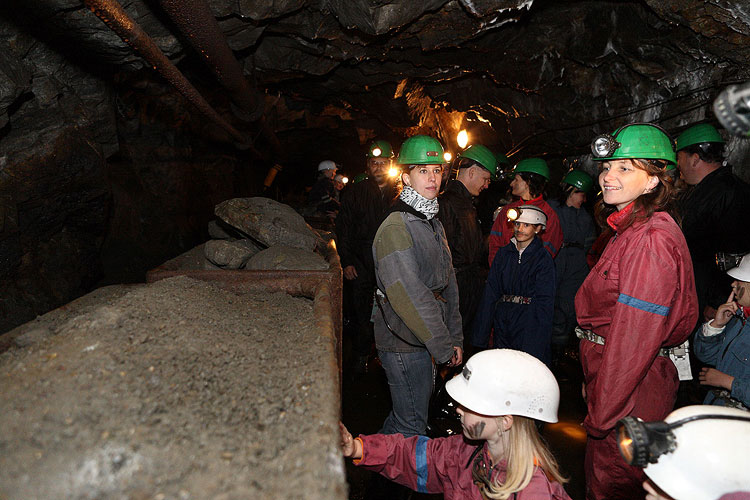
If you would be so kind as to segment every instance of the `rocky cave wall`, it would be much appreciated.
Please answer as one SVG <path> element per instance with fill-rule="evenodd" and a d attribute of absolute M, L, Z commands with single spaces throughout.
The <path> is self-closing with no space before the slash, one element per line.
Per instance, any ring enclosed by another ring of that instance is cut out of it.
<path fill-rule="evenodd" d="M 0 5 L 0 332 L 62 304 L 100 284 L 142 280 L 143 272 L 203 240 L 214 205 L 224 199 L 261 193 L 264 174 L 275 162 L 284 166 L 268 195 L 295 204 L 314 179 L 316 163 L 328 157 L 342 164 L 350 175 L 362 170 L 365 144 L 376 136 L 397 143 L 413 133 L 435 134 L 454 152 L 456 131 L 466 127 L 474 139 L 516 160 L 543 154 L 559 179 L 570 160 L 585 161 L 591 136 L 632 121 L 654 121 L 676 134 L 695 121 L 714 120 L 709 104 L 724 86 L 750 78 L 750 10 L 743 1 L 706 2 L 694 0 L 593 1 L 511 0 L 273 0 L 208 0 L 209 7 L 262 107 L 263 123 L 279 143 L 275 147 L 256 119 L 239 114 L 231 99 L 168 16 L 158 0 L 120 1 L 124 8 L 224 119 L 250 140 L 241 148 L 185 99 L 79 0 L 31 0 Z M 730 158 L 745 179 L 749 141 L 734 138 L 729 141 Z"/>

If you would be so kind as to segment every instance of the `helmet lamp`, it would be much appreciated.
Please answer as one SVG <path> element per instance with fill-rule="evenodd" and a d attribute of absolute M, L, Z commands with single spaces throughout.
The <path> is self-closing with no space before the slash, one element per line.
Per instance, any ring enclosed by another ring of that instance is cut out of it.
<path fill-rule="evenodd" d="M 371 151 L 373 157 L 378 157 L 382 154 L 382 150 L 378 147 L 376 147 Z"/>
<path fill-rule="evenodd" d="M 662 455 L 674 452 L 677 448 L 678 444 L 673 430 L 687 423 L 699 420 L 713 419 L 720 420 L 740 420 L 750 422 L 750 416 L 741 416 L 716 413 L 695 415 L 672 422 L 660 421 L 647 423 L 639 418 L 630 416 L 624 418 L 619 421 L 617 430 L 618 440 L 618 447 L 622 456 L 629 465 L 640 467 L 645 467 L 649 464 L 656 464 Z"/>
<path fill-rule="evenodd" d="M 388 176 L 392 178 L 393 178 L 397 177 L 399 173 L 399 169 L 398 169 L 395 167 L 390 167 L 388 171 Z"/>
<path fill-rule="evenodd" d="M 621 147 L 621 143 L 618 142 L 615 137 L 609 134 L 601 134 L 592 141 L 591 148 L 593 156 L 597 158 L 604 158 L 612 156 L 619 147 Z"/>
<path fill-rule="evenodd" d="M 517 220 L 520 216 L 520 210 L 519 210 L 515 208 L 510 208 L 507 212 L 507 218 L 509 221 L 513 221 Z"/>

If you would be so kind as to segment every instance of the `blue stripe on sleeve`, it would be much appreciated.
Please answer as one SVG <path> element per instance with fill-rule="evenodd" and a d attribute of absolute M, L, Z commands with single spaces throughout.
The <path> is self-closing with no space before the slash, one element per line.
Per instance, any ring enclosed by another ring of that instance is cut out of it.
<path fill-rule="evenodd" d="M 544 247 L 548 247 L 548 248 L 552 249 L 553 253 L 557 253 L 557 250 L 551 242 L 543 241 L 542 242 Z"/>
<path fill-rule="evenodd" d="M 667 316 L 669 313 L 671 308 L 666 306 L 656 304 L 632 297 L 622 293 L 621 292 L 618 298 L 618 302 L 647 312 L 657 314 L 663 316 Z"/>
<path fill-rule="evenodd" d="M 429 438 L 425 436 L 419 436 L 417 440 L 415 452 L 415 458 L 417 477 L 417 491 L 420 493 L 428 493 L 427 487 L 428 472 L 426 448 Z"/>
<path fill-rule="evenodd" d="M 490 234 L 494 236 L 502 237 L 502 231 L 491 231 L 491 233 Z"/>

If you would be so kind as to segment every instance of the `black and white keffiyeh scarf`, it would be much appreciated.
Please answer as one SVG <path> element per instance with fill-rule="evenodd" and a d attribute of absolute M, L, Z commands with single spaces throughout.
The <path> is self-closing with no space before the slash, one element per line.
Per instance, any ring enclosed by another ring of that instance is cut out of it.
<path fill-rule="evenodd" d="M 438 213 L 439 207 L 438 200 L 437 198 L 429 200 L 421 195 L 410 186 L 404 186 L 399 196 L 402 201 L 413 208 L 420 213 L 424 215 L 427 220 L 431 219 Z"/>

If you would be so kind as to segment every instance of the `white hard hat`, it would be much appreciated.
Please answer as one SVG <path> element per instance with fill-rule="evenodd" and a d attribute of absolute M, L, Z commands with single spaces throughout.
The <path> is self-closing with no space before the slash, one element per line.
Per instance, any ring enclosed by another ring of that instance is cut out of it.
<path fill-rule="evenodd" d="M 665 492 L 674 498 L 681 500 L 716 500 L 728 493 L 750 490 L 750 429 L 749 412 L 739 409 L 712 405 L 710 406 L 687 406 L 674 411 L 664 420 L 668 423 L 674 423 L 680 420 L 700 416 L 704 418 L 687 422 L 672 429 L 675 445 L 674 451 L 661 455 L 656 463 L 650 464 L 645 468 L 646 475 Z M 717 418 L 706 418 L 710 415 L 744 418 L 746 420 L 732 420 Z"/>
<path fill-rule="evenodd" d="M 560 396 L 558 384 L 554 376 L 544 363 L 528 353 L 509 349 L 492 349 L 477 353 L 468 360 L 462 372 L 446 383 L 446 390 L 455 401 L 471 411 L 488 416 L 517 415 L 553 423 L 558 421 L 557 414 Z"/>
<path fill-rule="evenodd" d="M 729 276 L 741 281 L 750 282 L 750 254 L 745 254 L 742 258 L 738 266 L 731 269 L 726 272 Z"/>
<path fill-rule="evenodd" d="M 547 216 L 539 207 L 532 205 L 524 205 L 512 208 L 507 211 L 508 220 L 515 222 L 522 222 L 530 224 L 540 224 L 546 229 Z"/>
<path fill-rule="evenodd" d="M 330 160 L 324 160 L 319 163 L 318 167 L 318 171 L 329 170 L 333 170 L 337 169 L 337 167 L 336 163 Z"/>

